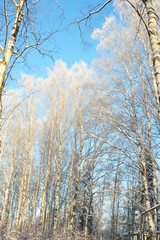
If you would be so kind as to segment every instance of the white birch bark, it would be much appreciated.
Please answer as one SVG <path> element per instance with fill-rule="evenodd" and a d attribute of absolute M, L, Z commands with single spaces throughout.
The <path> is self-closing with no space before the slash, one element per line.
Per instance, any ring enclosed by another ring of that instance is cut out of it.
<path fill-rule="evenodd" d="M 2 119 L 2 98 L 3 90 L 5 83 L 6 82 L 4 82 L 7 69 L 8 66 L 12 57 L 14 48 L 16 42 L 19 29 L 23 15 L 23 12 L 24 4 L 26 0 L 19 0 L 19 3 L 17 4 L 17 8 L 15 20 L 13 25 L 10 37 L 6 47 L 4 43 L 4 47 L 3 48 L 0 44 L 0 50 L 2 54 L 2 58 L 0 61 L 0 156 L 1 154 L 1 137 Z M 7 39 L 4 40 L 7 42 Z M 6 37 L 7 38 L 7 35 Z"/>
<path fill-rule="evenodd" d="M 148 19 L 148 30 L 150 42 L 152 53 L 153 61 L 153 65 L 157 88 L 158 93 L 157 94 L 159 98 L 158 102 L 160 105 L 160 42 L 158 36 L 158 14 L 154 8 L 152 0 L 148 0 L 144 1 L 147 13 Z M 158 111 L 159 117 L 160 115 L 160 106 L 159 104 Z"/>
<path fill-rule="evenodd" d="M 61 182 L 61 176 L 62 160 L 62 154 L 61 156 L 63 149 L 62 151 L 62 146 L 60 146 L 59 151 L 59 155 L 60 159 L 58 161 L 58 167 L 57 172 L 58 170 L 57 177 L 57 185 L 56 194 L 55 205 L 54 220 L 54 229 L 56 229 L 58 224 L 58 220 L 59 210 L 58 211 L 59 205 L 59 197 Z"/>
<path fill-rule="evenodd" d="M 134 125 L 135 135 L 140 156 L 140 161 L 143 167 L 142 174 L 143 183 L 144 187 L 145 205 L 148 209 L 150 207 L 149 194 L 150 194 L 148 191 L 148 184 L 146 172 L 146 164 L 143 147 L 141 143 L 141 139 L 138 130 L 138 123 L 136 111 L 135 106 L 135 91 L 133 83 L 131 77 L 130 79 L 132 90 L 132 104 L 134 119 Z M 152 236 L 152 240 L 155 240 L 156 232 L 154 220 L 151 214 L 148 214 L 147 218 L 150 229 Z M 150 135 L 150 126 L 148 125 L 148 129 Z M 149 115 L 148 117 L 148 124 L 151 122 L 149 120 Z M 145 100 L 146 102 L 146 97 Z M 145 92 L 144 93 L 145 95 Z"/>
<path fill-rule="evenodd" d="M 42 174 L 41 169 L 40 171 L 37 182 L 36 183 L 37 186 L 36 187 L 34 192 L 33 193 L 34 196 L 33 201 L 31 205 L 31 213 L 29 219 L 29 228 L 31 228 L 33 222 L 33 218 L 36 205 L 38 197 L 40 190 L 41 178 Z"/>
<path fill-rule="evenodd" d="M 76 132 L 75 134 L 75 140 L 73 150 L 71 162 L 70 172 L 69 170 L 68 175 L 68 182 L 67 197 L 67 204 L 66 209 L 67 207 L 66 211 L 66 215 L 65 217 L 67 222 L 66 226 L 68 229 L 68 220 L 70 219 L 68 219 L 70 212 L 70 205 L 71 189 L 71 183 L 73 172 L 74 162 L 75 158 L 76 144 Z"/>
<path fill-rule="evenodd" d="M 32 165 L 33 159 L 33 116 L 34 112 L 33 101 L 32 103 L 30 102 L 27 107 L 28 107 L 28 113 L 30 121 L 29 129 L 27 146 L 25 160 L 23 169 L 23 173 L 21 181 L 21 186 L 19 199 L 19 203 L 18 207 L 16 223 L 16 227 L 19 228 L 22 222 L 24 214 L 25 206 L 27 201 L 26 200 L 28 196 L 28 193 L 30 188 L 31 178 Z M 30 172 L 29 170 L 30 168 Z M 28 173 L 29 171 L 29 175 Z"/>
<path fill-rule="evenodd" d="M 14 154 L 11 150 L 11 167 L 10 174 L 7 185 L 5 192 L 5 196 L 3 202 L 3 207 L 1 215 L 0 226 L 0 230 L 1 228 L 5 222 L 6 215 L 7 211 L 8 210 L 10 209 L 9 202 L 10 191 L 12 183 L 12 180 L 14 169 L 15 171 L 14 166 L 15 160 L 16 154 L 15 154 L 17 150 L 17 144 L 19 143 L 16 143 L 14 151 Z M 11 205 L 11 202 L 10 203 Z"/>
<path fill-rule="evenodd" d="M 150 191 L 149 193 L 151 201 L 154 206 L 157 204 L 156 198 L 157 192 L 157 184 L 156 175 L 154 157 L 152 146 L 151 131 L 151 123 L 149 109 L 148 104 L 147 93 L 145 83 L 143 77 L 142 75 L 142 83 L 144 94 L 144 101 L 147 118 L 148 128 L 148 137 L 149 147 L 150 155 L 151 163 L 150 161 L 151 167 L 151 171 L 150 173 L 152 177 L 152 185 L 153 183 L 152 190 L 150 185 Z M 155 226 L 157 223 L 157 209 L 155 209 L 154 212 L 154 218 Z"/>
<path fill-rule="evenodd" d="M 76 206 L 77 202 L 78 192 L 80 181 L 80 175 L 82 159 L 82 151 L 84 146 L 85 138 L 82 127 L 82 123 L 81 122 L 80 133 L 80 143 L 79 158 L 77 170 L 76 175 L 75 183 L 75 187 L 73 199 L 71 209 L 72 209 L 71 212 L 71 219 L 69 223 L 69 228 L 71 231 L 75 228 L 76 218 Z"/>
<path fill-rule="evenodd" d="M 43 231 L 45 228 L 46 215 L 46 211 L 47 205 L 46 207 L 47 197 L 47 192 L 49 180 L 51 169 L 52 158 L 53 144 L 53 139 L 54 125 L 54 121 L 52 118 L 51 123 L 51 129 L 50 140 L 49 149 L 48 158 L 47 171 L 46 176 L 44 182 L 42 197 L 41 210 L 42 227 Z"/>
<path fill-rule="evenodd" d="M 58 155 L 57 172 L 57 184 L 56 195 L 55 204 L 54 221 L 54 229 L 56 229 L 58 225 L 59 205 L 59 198 L 61 183 L 61 171 L 62 167 L 63 153 L 64 144 L 65 136 L 64 138 L 65 128 L 65 122 L 63 122 L 64 105 L 67 104 L 63 102 L 63 96 L 65 100 L 65 91 L 64 93 L 62 88 L 61 87 L 59 94 L 59 100 L 58 98 L 60 110 L 60 115 L 58 123 L 58 131 L 59 139 L 58 143 L 59 147 L 58 148 Z"/>

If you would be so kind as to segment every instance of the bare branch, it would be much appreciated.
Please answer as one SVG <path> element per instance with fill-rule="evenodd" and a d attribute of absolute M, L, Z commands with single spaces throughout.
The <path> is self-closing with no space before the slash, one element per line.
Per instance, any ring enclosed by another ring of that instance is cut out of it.
<path fill-rule="evenodd" d="M 25 47 L 20 53 L 16 52 L 14 52 L 17 56 L 15 58 L 12 64 L 9 69 L 9 70 L 6 75 L 6 78 L 4 79 L 3 86 L 5 86 L 6 81 L 9 76 L 12 69 L 14 65 L 17 60 L 18 59 L 23 56 L 23 54 L 27 49 L 32 48 L 36 49 L 36 50 L 38 49 L 36 47 L 41 44 L 39 43 L 35 43 L 37 44 L 30 45 Z"/>
<path fill-rule="evenodd" d="M 105 143 L 106 143 L 112 147 L 113 147 L 121 152 L 133 162 L 139 171 L 143 171 L 143 170 L 140 165 L 140 164 L 135 161 L 127 152 L 118 146 L 115 145 L 104 139 L 93 134 L 89 132 L 84 128 L 83 127 L 84 131 L 85 131 L 91 136 L 94 138 L 96 138 Z"/>
<path fill-rule="evenodd" d="M 36 0 L 38 1 L 36 1 L 32 3 L 36 4 L 41 0 Z"/>
<path fill-rule="evenodd" d="M 18 5 L 15 0 L 12 0 L 12 1 L 16 7 L 17 9 Z"/>
<path fill-rule="evenodd" d="M 0 44 L 0 50 L 2 54 L 3 57 L 3 61 L 5 58 L 5 53 L 4 49 Z"/>
<path fill-rule="evenodd" d="M 141 214 L 144 215 L 150 212 L 155 209 L 159 208 L 160 206 L 160 204 L 157 204 L 157 205 L 151 208 L 146 211 L 145 211 Z"/>
<path fill-rule="evenodd" d="M 136 7 L 128 0 L 127 1 L 132 7 L 138 15 L 142 21 L 147 31 L 147 32 L 149 36 L 149 30 L 147 25 L 142 16 Z"/>
<path fill-rule="evenodd" d="M 75 21 L 71 23 L 70 24 L 68 28 L 73 24 L 78 23 L 78 24 L 83 21 L 89 18 L 90 16 L 95 14 L 101 11 L 106 5 L 112 1 L 113 0 L 109 0 L 103 4 L 99 9 L 92 12 L 89 12 L 89 14 L 83 18 L 77 21 Z"/>
<path fill-rule="evenodd" d="M 5 20 L 6 32 L 5 37 L 4 50 L 4 52 L 7 44 L 8 30 L 8 22 L 6 10 L 6 0 L 4 0 L 4 10 Z"/>
<path fill-rule="evenodd" d="M 59 3 L 57 0 L 54 0 L 58 6 L 60 9 L 61 7 L 61 9 L 64 15 L 64 11 L 63 8 Z"/>
<path fill-rule="evenodd" d="M 2 127 L 9 118 L 16 108 L 22 104 L 25 100 L 29 98 L 29 97 L 37 92 L 37 90 L 33 91 L 20 101 L 8 114 L 5 119 L 2 125 Z"/>

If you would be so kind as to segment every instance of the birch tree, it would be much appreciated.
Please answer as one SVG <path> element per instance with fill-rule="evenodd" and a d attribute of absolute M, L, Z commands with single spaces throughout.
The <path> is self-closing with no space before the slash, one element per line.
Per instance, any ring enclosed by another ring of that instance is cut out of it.
<path fill-rule="evenodd" d="M 114 105 L 111 115 L 105 108 L 104 113 L 99 115 L 100 119 L 106 119 L 106 123 L 109 123 L 117 133 L 125 137 L 127 141 L 120 140 L 124 143 L 120 146 L 115 141 L 107 143 L 119 151 L 126 156 L 124 164 L 128 164 L 126 159 L 129 158 L 134 164 L 135 171 L 142 176 L 138 180 L 144 184 L 144 189 L 145 203 L 143 207 L 146 208 L 151 207 L 151 203 L 149 200 L 149 196 L 151 193 L 155 205 L 154 197 L 156 194 L 156 185 L 155 166 L 159 169 L 155 155 L 156 147 L 153 148 L 153 141 L 159 142 L 159 138 L 153 139 L 153 132 L 156 131 L 155 125 L 151 124 L 155 121 L 157 106 L 155 109 L 156 104 L 154 98 L 150 98 L 147 96 L 154 96 L 153 86 L 153 82 L 150 83 L 148 74 L 152 77 L 152 67 L 150 64 L 150 53 L 149 42 L 146 41 L 147 37 L 143 38 L 141 34 L 144 30 L 139 27 L 136 41 L 132 46 L 132 40 L 134 36 L 136 18 L 135 16 L 132 22 L 130 14 L 130 25 L 128 29 L 133 34 L 128 35 L 126 27 L 122 26 L 123 36 L 120 36 L 116 28 L 116 23 L 113 17 L 108 18 L 103 26 L 102 30 L 96 29 L 93 36 L 100 38 L 99 48 L 103 50 L 102 57 L 103 60 L 100 63 L 100 68 L 106 73 L 106 85 L 108 82 L 108 93 L 103 94 L 107 97 L 111 98 Z M 156 222 L 151 214 L 148 214 L 148 221 L 151 237 L 150 235 L 151 240 L 156 238 Z M 150 163 L 154 170 L 149 172 L 152 176 L 152 187 L 150 188 L 149 178 L 147 176 L 147 159 L 145 153 L 146 149 L 148 149 L 150 153 L 152 163 Z M 113 57 L 107 57 L 107 52 L 108 54 Z M 140 60 L 142 55 L 144 61 Z M 120 32 L 120 25 L 117 26 Z M 114 80 L 111 83 L 109 79 Z M 120 99 L 121 99 L 121 103 L 119 104 Z M 108 75 L 109 71 L 111 75 Z M 116 48 L 118 44 L 118 49 Z"/>
<path fill-rule="evenodd" d="M 81 28 L 82 23 L 85 22 L 85 26 L 89 26 L 90 28 L 91 20 L 91 19 L 94 15 L 99 13 L 108 8 L 110 8 L 111 4 L 113 4 L 114 8 L 117 4 L 121 5 L 121 4 L 126 6 L 126 8 L 131 9 L 132 13 L 136 13 L 136 14 L 139 18 L 139 26 L 141 25 L 143 28 L 143 32 L 148 35 L 148 39 L 150 43 L 151 57 L 152 55 L 151 59 L 153 74 L 152 79 L 154 84 L 155 96 L 157 103 L 157 111 L 159 116 L 159 86 L 160 64 L 160 51 L 158 27 L 159 21 L 158 12 L 159 14 L 160 5 L 158 0 L 138 0 L 134 1 L 130 0 L 123 1 L 119 0 L 113 1 L 115 0 L 107 0 L 109 1 L 104 1 L 104 3 L 99 3 L 91 8 L 93 9 L 88 11 L 90 12 L 87 14 L 82 18 L 78 20 L 71 23 L 71 24 L 75 23 L 79 25 L 78 26 L 80 31 L 81 40 L 85 42 Z M 138 29 L 137 27 L 137 31 L 139 31 Z"/>
<path fill-rule="evenodd" d="M 21 179 L 21 186 L 20 190 L 19 201 L 16 220 L 16 225 L 18 229 L 23 224 L 25 220 L 24 216 L 28 215 L 27 214 L 26 211 L 28 207 L 28 201 L 30 193 L 31 184 L 32 180 L 32 174 L 34 147 L 34 128 L 36 123 L 34 122 L 37 120 L 36 113 L 36 108 L 35 106 L 34 93 L 30 98 L 27 102 L 27 104 L 25 101 L 26 107 L 26 112 L 23 111 L 23 113 L 26 118 L 27 126 L 26 126 L 28 129 L 26 137 L 25 135 L 26 140 L 25 144 L 26 150 L 27 151 L 23 153 L 25 157 L 24 156 L 23 163 L 23 167 Z M 28 96 L 31 94 L 33 89 L 35 88 L 33 78 L 29 79 L 29 75 L 27 80 L 28 81 L 24 80 L 24 88 L 26 93 L 24 93 Z"/>
<path fill-rule="evenodd" d="M 85 102 L 84 98 L 85 90 L 83 85 L 88 83 L 92 75 L 92 71 L 87 68 L 86 64 L 82 63 L 74 65 L 71 69 L 67 69 L 66 64 L 59 60 L 56 63 L 53 71 L 50 71 L 48 80 L 40 86 L 40 90 L 42 93 L 44 105 L 43 106 L 46 111 L 48 120 L 44 121 L 44 137 L 43 137 L 45 142 L 41 145 L 44 150 L 44 162 L 48 155 L 47 172 L 43 169 L 44 175 L 41 210 L 43 230 L 47 224 L 45 220 L 50 219 L 48 224 L 56 229 L 58 226 L 61 219 L 60 212 L 62 207 L 60 202 L 67 201 L 67 208 L 64 214 L 66 223 L 70 221 L 71 202 L 74 184 L 73 182 L 74 178 L 80 175 L 80 167 L 83 169 L 86 163 L 83 156 L 82 159 L 82 147 L 80 147 L 80 138 L 79 134 L 80 123 L 85 117 L 85 112 L 80 112 L 81 108 L 85 108 Z M 68 184 L 62 185 L 63 179 L 66 176 Z M 78 159 L 79 159 L 79 175 L 76 171 Z M 65 191 L 68 196 L 66 200 L 61 197 L 65 197 Z M 45 146 L 46 142 L 48 145 L 48 153 L 46 152 L 47 148 Z M 78 157 L 78 150 L 81 152 L 79 158 Z M 82 177 L 84 173 L 82 169 Z M 89 154 L 89 147 L 88 150 L 87 154 Z M 64 192 L 62 195 L 62 188 Z M 68 166 L 66 171 L 66 165 Z M 44 89 L 44 92 L 41 90 Z"/>
<path fill-rule="evenodd" d="M 40 1 L 34 1 L 36 2 L 31 1 L 21 0 L 4 0 L 1 4 L 1 12 L 0 16 L 1 24 L 1 32 L 4 37 L 0 40 L 0 51 L 1 55 L 0 64 L 0 120 L 2 116 L 2 100 L 3 90 L 5 86 L 6 82 L 8 78 L 13 79 L 12 74 L 12 69 L 15 65 L 15 63 L 18 63 L 20 59 L 26 63 L 27 63 L 27 52 L 32 49 L 37 50 L 38 53 L 52 57 L 53 50 L 51 50 L 49 55 L 47 50 L 42 47 L 42 43 L 44 43 L 48 38 L 52 36 L 53 33 L 46 34 L 42 34 L 38 27 L 38 22 L 35 21 L 36 11 Z M 55 5 L 59 5 L 57 1 L 54 1 Z M 1 131 L 1 127 L 2 123 L 0 121 L 0 133 Z M 1 140 L 0 142 L 0 149 L 1 147 Z M 42 30 L 42 25 L 40 29 Z"/>

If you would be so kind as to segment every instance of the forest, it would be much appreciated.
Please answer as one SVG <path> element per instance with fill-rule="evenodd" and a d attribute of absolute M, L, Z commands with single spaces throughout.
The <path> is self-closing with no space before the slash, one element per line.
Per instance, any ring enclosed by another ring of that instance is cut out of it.
<path fill-rule="evenodd" d="M 5 0 L 0 3 L 0 124 L 0 240 L 128 240 L 160 240 L 160 108 L 160 0 L 121 0 L 97 1 L 97 5 L 93 6 L 91 1 L 86 14 L 68 24 L 69 28 L 76 24 L 79 29 L 79 35 L 83 44 L 85 40 L 85 32 L 94 23 L 93 19 L 112 6 L 113 12 L 105 14 L 105 18 L 101 27 L 92 26 L 91 38 L 97 41 L 97 56 L 90 66 L 84 61 L 76 62 L 70 67 L 61 59 L 56 60 L 52 68 L 48 68 L 47 77 L 45 78 L 23 72 L 21 79 L 14 80 L 12 72 L 18 71 L 17 63 L 27 65 L 27 58 L 32 55 L 33 50 L 43 57 L 49 57 L 54 58 L 54 51 L 45 48 L 45 42 L 52 38 L 53 32 L 41 34 L 37 14 L 39 5 L 42 0 Z M 50 1 L 55 7 L 64 15 L 63 1 Z"/>

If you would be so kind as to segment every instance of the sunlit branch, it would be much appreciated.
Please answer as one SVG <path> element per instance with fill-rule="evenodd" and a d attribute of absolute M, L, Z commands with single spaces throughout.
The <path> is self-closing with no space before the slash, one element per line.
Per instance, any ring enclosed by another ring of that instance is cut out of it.
<path fill-rule="evenodd" d="M 142 16 L 138 10 L 139 9 L 135 9 L 137 8 L 128 0 L 127 1 L 132 7 L 138 15 L 142 21 L 147 31 L 147 32 L 149 36 L 149 30 L 147 25 L 145 21 Z"/>
<path fill-rule="evenodd" d="M 18 5 L 15 0 L 12 0 L 12 1 L 16 7 L 17 9 Z"/>
<path fill-rule="evenodd" d="M 4 0 L 4 10 L 5 22 L 6 30 L 5 37 L 4 50 L 5 51 L 7 43 L 8 31 L 8 26 L 9 24 L 8 23 L 6 9 L 6 0 Z"/>
<path fill-rule="evenodd" d="M 69 26 L 76 23 L 79 23 L 89 18 L 90 16 L 95 14 L 101 11 L 106 5 L 112 1 L 113 0 L 109 0 L 103 4 L 99 9 L 92 12 L 89 12 L 89 14 L 83 18 L 77 21 L 72 22 Z"/>
<path fill-rule="evenodd" d="M 2 54 L 3 60 L 5 59 L 5 54 L 4 49 L 0 44 L 0 50 Z"/>
<path fill-rule="evenodd" d="M 64 15 L 64 11 L 63 8 L 57 0 L 54 0 L 60 9 L 61 9 L 63 13 Z"/>
<path fill-rule="evenodd" d="M 150 212 L 155 209 L 159 208 L 160 206 L 160 204 L 157 204 L 157 205 L 151 208 L 146 211 L 145 211 L 141 214 L 144 215 Z"/>

